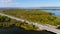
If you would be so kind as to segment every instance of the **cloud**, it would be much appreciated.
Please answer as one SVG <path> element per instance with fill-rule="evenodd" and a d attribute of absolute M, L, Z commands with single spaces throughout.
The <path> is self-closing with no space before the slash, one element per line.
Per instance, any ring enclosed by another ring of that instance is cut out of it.
<path fill-rule="evenodd" d="M 11 2 L 13 0 L 0 0 L 0 2 Z"/>

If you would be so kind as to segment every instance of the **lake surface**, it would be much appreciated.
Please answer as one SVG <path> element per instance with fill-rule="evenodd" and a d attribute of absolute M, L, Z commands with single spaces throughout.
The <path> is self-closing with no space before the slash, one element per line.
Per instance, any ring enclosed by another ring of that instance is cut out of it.
<path fill-rule="evenodd" d="M 56 16 L 60 16 L 60 10 L 45 10 L 43 11 L 55 13 Z"/>

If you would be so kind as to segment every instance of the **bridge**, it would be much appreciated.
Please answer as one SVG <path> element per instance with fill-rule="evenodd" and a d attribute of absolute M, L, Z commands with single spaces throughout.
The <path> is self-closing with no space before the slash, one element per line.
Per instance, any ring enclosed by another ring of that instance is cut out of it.
<path fill-rule="evenodd" d="M 37 29 L 44 30 L 45 30 L 53 32 L 57 34 L 60 34 L 60 30 L 53 27 L 51 27 L 44 25 L 40 25 L 42 24 L 32 22 L 26 21 L 26 23 L 35 25 L 35 26 L 39 28 Z M 7 14 L 0 13 L 1 16 L 6 16 L 13 19 L 23 22 L 25 22 L 25 20 L 15 17 L 10 15 L 5 15 Z"/>
<path fill-rule="evenodd" d="M 60 30 L 55 28 L 46 26 L 44 24 L 44 26 L 40 24 L 36 23 L 33 24 L 37 27 L 39 27 L 39 29 L 45 30 L 53 32 L 57 34 L 60 34 Z"/>

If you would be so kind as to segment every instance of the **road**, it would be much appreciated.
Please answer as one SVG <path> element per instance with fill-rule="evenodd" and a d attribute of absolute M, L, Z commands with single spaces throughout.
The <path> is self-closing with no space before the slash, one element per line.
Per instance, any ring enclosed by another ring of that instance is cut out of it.
<path fill-rule="evenodd" d="M 32 22 L 34 23 L 27 21 L 26 22 L 26 23 L 31 24 L 31 23 L 37 27 L 42 30 L 45 30 L 50 31 L 55 33 L 60 34 L 60 30 L 55 28 L 44 25 L 43 25 L 36 23 Z M 0 13 L 1 16 L 6 16 L 12 19 L 14 19 L 18 21 L 21 21 L 22 23 L 26 20 L 22 19 L 9 15 L 5 15 L 7 14 Z"/>

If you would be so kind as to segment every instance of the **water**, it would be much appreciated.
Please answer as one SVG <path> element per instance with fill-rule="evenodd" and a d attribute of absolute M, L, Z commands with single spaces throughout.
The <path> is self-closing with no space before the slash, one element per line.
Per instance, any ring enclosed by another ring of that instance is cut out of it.
<path fill-rule="evenodd" d="M 0 34 L 54 34 L 52 32 L 42 31 L 34 31 L 32 30 L 28 31 L 22 28 L 14 27 L 10 27 L 12 28 L 8 28 L 0 29 Z"/>
<path fill-rule="evenodd" d="M 60 16 L 60 10 L 45 10 L 43 11 L 55 13 L 56 16 Z"/>

